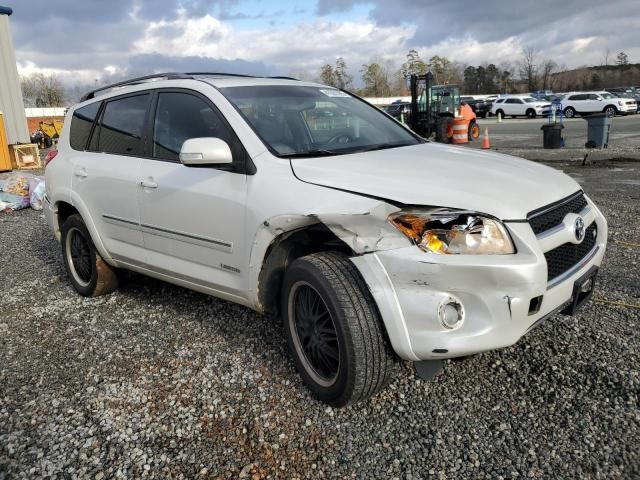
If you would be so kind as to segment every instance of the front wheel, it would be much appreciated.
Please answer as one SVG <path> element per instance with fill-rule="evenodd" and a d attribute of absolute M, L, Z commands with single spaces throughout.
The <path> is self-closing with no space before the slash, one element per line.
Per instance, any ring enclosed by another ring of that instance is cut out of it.
<path fill-rule="evenodd" d="M 109 293 L 115 290 L 118 285 L 118 279 L 115 271 L 102 258 L 97 251 L 86 226 L 79 214 L 73 214 L 65 221 L 61 229 L 61 242 L 64 264 L 71 284 L 78 293 L 84 296 L 97 296 Z"/>
<path fill-rule="evenodd" d="M 534 119 L 536 116 L 536 112 L 532 109 L 528 109 L 526 113 L 526 117 L 530 119 Z"/>
<path fill-rule="evenodd" d="M 614 117 L 617 113 L 617 111 L 616 107 L 612 106 L 608 106 L 604 108 L 603 112 L 609 117 Z"/>
<path fill-rule="evenodd" d="M 572 118 L 575 117 L 576 112 L 574 108 L 570 107 L 568 107 L 564 109 L 564 116 L 568 118 Z"/>
<path fill-rule="evenodd" d="M 340 406 L 366 399 L 384 388 L 396 373 L 398 362 L 388 343 L 380 315 L 371 294 L 355 266 L 345 255 L 333 252 L 322 252 L 296 259 L 286 271 L 282 292 L 283 325 L 289 348 L 297 368 L 305 384 L 319 400 L 335 406 Z"/>

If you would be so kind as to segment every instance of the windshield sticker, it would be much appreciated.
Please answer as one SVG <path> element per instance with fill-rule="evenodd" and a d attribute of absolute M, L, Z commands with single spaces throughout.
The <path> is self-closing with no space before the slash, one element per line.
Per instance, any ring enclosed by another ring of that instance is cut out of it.
<path fill-rule="evenodd" d="M 339 90 L 333 89 L 320 89 L 320 92 L 329 97 L 348 97 L 350 96 L 346 93 Z"/>

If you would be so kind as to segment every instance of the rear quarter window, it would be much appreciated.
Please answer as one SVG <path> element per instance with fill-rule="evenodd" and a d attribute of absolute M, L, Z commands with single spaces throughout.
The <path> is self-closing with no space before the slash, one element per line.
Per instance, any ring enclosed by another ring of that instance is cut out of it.
<path fill-rule="evenodd" d="M 100 108 L 101 102 L 96 102 L 75 110 L 72 117 L 70 131 L 69 141 L 72 149 L 82 151 L 86 149 L 91 129 Z"/>

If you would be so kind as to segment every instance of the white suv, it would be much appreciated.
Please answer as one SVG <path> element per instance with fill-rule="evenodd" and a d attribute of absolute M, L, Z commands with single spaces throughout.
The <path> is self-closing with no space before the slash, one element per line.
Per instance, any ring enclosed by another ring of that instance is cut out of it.
<path fill-rule="evenodd" d="M 620 114 L 636 113 L 637 109 L 637 105 L 635 100 L 630 98 L 620 98 L 606 91 L 596 91 L 594 92 L 574 92 L 566 94 L 561 100 L 561 104 L 565 116 L 571 118 L 578 114 L 584 114 L 604 112 L 610 117 Z"/>
<path fill-rule="evenodd" d="M 128 269 L 250 307 L 261 313 L 280 314 L 291 353 L 302 379 L 318 398 L 336 406 L 364 399 L 381 389 L 395 374 L 399 358 L 413 361 L 422 377 L 434 376 L 445 358 L 464 356 L 513 344 L 536 325 L 560 310 L 571 313 L 589 297 L 606 247 L 607 225 L 601 213 L 569 176 L 539 164 L 499 154 L 427 142 L 384 113 L 351 94 L 331 87 L 287 79 L 195 74 L 163 74 L 136 80 L 89 93 L 83 102 L 69 109 L 56 156 L 46 167 L 46 217 L 53 234 L 59 239 L 70 282 L 82 296 L 106 294 L 117 287 L 117 269 Z"/>
<path fill-rule="evenodd" d="M 550 114 L 551 108 L 551 104 L 547 101 L 538 100 L 532 97 L 514 97 L 503 97 L 496 99 L 493 103 L 491 111 L 492 115 L 500 115 L 501 117 L 510 116 L 514 117 L 519 116 L 525 116 L 529 118 L 534 118 L 537 116 L 545 116 Z"/>

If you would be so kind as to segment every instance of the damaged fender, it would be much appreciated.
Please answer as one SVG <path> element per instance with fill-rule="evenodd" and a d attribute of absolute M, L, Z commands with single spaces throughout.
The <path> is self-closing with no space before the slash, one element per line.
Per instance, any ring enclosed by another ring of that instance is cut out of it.
<path fill-rule="evenodd" d="M 305 227 L 316 224 L 323 224 L 350 248 L 356 255 L 360 255 L 381 250 L 388 250 L 406 247 L 411 245 L 411 241 L 401 233 L 387 220 L 390 214 L 397 212 L 399 208 L 381 201 L 377 206 L 368 211 L 360 212 L 349 212 L 294 214 L 279 215 L 264 221 L 259 228 L 254 238 L 252 249 L 250 265 L 250 282 L 249 301 L 255 305 L 256 310 L 262 312 L 264 307 L 260 304 L 259 293 L 259 278 L 268 249 L 276 239 L 283 240 L 290 234 Z"/>

